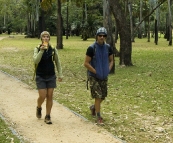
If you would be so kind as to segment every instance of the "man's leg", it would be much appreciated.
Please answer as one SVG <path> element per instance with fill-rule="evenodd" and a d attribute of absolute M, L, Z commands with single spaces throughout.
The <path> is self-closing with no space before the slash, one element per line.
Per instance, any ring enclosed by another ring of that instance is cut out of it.
<path fill-rule="evenodd" d="M 95 98 L 95 105 L 94 103 L 95 107 L 96 116 L 100 117 L 101 116 L 100 113 L 101 107 L 101 103 L 103 100 L 99 98 Z"/>
<path fill-rule="evenodd" d="M 103 125 L 104 123 L 103 122 L 103 118 L 102 118 L 100 113 L 101 107 L 101 103 L 103 100 L 99 98 L 95 98 L 95 105 L 96 117 L 96 121 L 97 125 Z"/>

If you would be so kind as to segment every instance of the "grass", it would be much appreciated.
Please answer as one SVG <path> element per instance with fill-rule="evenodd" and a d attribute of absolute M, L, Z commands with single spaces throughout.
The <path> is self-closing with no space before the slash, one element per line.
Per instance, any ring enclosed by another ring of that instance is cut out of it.
<path fill-rule="evenodd" d="M 0 142 L 3 143 L 9 143 L 13 142 L 16 143 L 20 143 L 20 141 L 16 136 L 12 134 L 10 128 L 9 130 L 8 125 L 4 122 L 5 121 L 0 118 Z"/>
<path fill-rule="evenodd" d="M 164 39 L 160 37 L 158 45 L 153 44 L 154 39 L 151 39 L 152 42 L 147 42 L 147 39 L 136 39 L 136 41 L 133 45 L 132 60 L 134 66 L 130 67 L 123 67 L 118 65 L 119 61 L 117 57 L 115 58 L 116 64 L 116 73 L 109 76 L 109 80 L 108 84 L 109 88 L 108 96 L 102 105 L 102 115 L 105 120 L 105 124 L 104 128 L 114 135 L 130 143 L 173 143 L 173 92 L 173 79 L 172 75 L 173 71 L 172 67 L 173 63 L 172 57 L 173 53 L 173 46 L 168 46 L 168 42 Z M 62 83 L 59 84 L 55 91 L 54 98 L 58 102 L 80 114 L 92 122 L 95 120 L 90 115 L 89 107 L 93 102 L 90 96 L 90 92 L 86 88 L 86 70 L 83 65 L 85 54 L 87 47 L 94 42 L 94 38 L 87 41 L 83 41 L 78 37 L 69 37 L 69 39 L 63 39 L 64 49 L 59 51 L 59 55 L 61 60 L 64 78 Z M 35 83 L 32 79 L 34 68 L 32 58 L 34 49 L 40 41 L 39 39 L 34 39 L 24 38 L 24 36 L 16 36 L 13 38 L 5 38 L 0 43 L 0 69 L 18 78 L 32 87 L 36 88 Z M 56 42 L 56 37 L 51 37 L 51 42 L 54 46 Z M 119 42 L 116 47 L 119 48 Z"/>

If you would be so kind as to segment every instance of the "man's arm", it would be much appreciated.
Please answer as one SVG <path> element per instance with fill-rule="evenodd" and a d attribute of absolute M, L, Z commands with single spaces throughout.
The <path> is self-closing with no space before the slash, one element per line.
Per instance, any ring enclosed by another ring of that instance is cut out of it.
<path fill-rule="evenodd" d="M 114 60 L 113 59 L 113 54 L 109 56 L 109 70 L 111 70 L 112 69 Z"/>
<path fill-rule="evenodd" d="M 84 63 L 84 66 L 91 72 L 95 74 L 96 74 L 96 70 L 90 65 L 91 57 L 90 57 L 86 55 Z"/>

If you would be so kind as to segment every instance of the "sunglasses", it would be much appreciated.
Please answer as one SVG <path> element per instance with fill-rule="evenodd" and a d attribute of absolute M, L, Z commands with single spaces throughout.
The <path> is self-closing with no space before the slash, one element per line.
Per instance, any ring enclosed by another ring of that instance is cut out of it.
<path fill-rule="evenodd" d="M 106 35 L 97 35 L 100 37 L 106 37 Z"/>

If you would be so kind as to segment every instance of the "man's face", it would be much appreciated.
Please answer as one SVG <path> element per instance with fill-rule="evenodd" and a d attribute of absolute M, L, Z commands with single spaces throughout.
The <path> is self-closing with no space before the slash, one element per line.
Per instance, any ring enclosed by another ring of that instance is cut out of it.
<path fill-rule="evenodd" d="M 103 44 L 106 38 L 106 35 L 103 35 L 101 34 L 97 36 L 97 41 L 99 44 Z"/>

